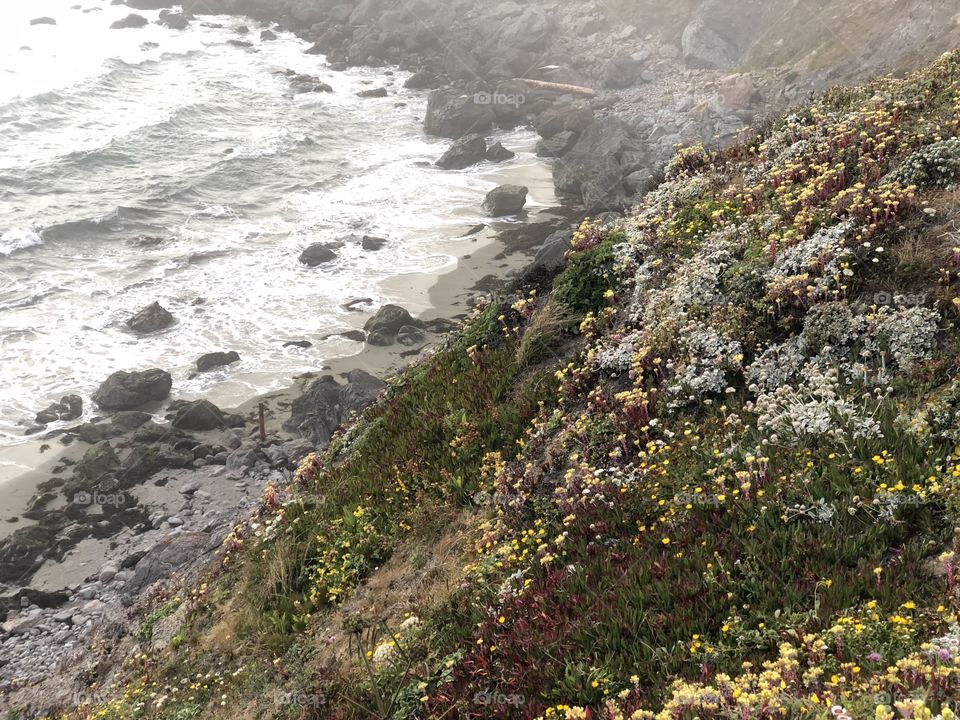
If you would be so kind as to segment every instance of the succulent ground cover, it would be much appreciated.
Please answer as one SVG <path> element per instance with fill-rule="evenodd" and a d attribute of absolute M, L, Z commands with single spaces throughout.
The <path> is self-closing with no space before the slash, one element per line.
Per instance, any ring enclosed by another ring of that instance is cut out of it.
<path fill-rule="evenodd" d="M 235 530 L 221 571 L 185 597 L 192 618 L 170 649 L 136 656 L 104 705 L 83 706 L 65 717 L 500 718 L 772 718 L 799 717 L 952 718 L 960 708 L 960 529 L 960 332 L 960 52 L 908 77 L 837 91 L 722 150 L 682 149 L 668 168 L 665 181 L 617 226 L 582 225 L 561 274 L 513 300 L 485 305 L 442 350 L 396 378 L 386 396 L 346 429 L 323 455 L 308 457 L 291 486 L 267 488 L 260 515 Z M 371 592 L 387 570 L 406 564 L 403 577 L 437 576 L 428 593 L 407 593 L 393 604 Z M 430 548 L 453 547 L 442 566 L 430 565 Z"/>

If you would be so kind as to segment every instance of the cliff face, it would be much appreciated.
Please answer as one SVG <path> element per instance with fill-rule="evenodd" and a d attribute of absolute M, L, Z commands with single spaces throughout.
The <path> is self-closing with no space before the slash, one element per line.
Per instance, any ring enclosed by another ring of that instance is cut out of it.
<path fill-rule="evenodd" d="M 669 163 L 664 182 L 618 222 L 585 222 L 569 239 L 565 267 L 555 276 L 541 268 L 528 275 L 511 299 L 498 298 L 479 310 L 441 351 L 395 378 L 385 396 L 336 437 L 327 453 L 306 459 L 291 486 L 268 487 L 258 514 L 231 534 L 220 565 L 200 587 L 181 588 L 141 622 L 139 647 L 126 639 L 129 663 L 101 664 L 96 702 L 65 717 L 222 718 L 551 718 L 559 720 L 801 717 L 954 718 L 960 693 L 960 536 L 960 383 L 960 196 L 960 55 L 956 51 L 910 77 L 832 92 L 721 150 L 685 149 Z"/>

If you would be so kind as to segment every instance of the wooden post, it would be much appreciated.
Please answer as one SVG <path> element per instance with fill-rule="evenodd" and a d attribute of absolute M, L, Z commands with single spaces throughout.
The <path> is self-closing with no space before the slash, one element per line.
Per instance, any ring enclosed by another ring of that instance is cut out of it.
<path fill-rule="evenodd" d="M 266 439 L 265 424 L 265 405 L 261 402 L 259 405 L 259 429 L 260 439 L 263 443 Z"/>

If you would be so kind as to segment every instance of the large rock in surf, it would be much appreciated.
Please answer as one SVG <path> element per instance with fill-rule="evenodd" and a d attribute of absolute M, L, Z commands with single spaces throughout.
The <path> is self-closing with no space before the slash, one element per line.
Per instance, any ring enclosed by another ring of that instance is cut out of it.
<path fill-rule="evenodd" d="M 328 262 L 335 260 L 338 255 L 324 243 L 316 243 L 304 249 L 299 258 L 301 263 L 310 267 L 315 267 Z"/>
<path fill-rule="evenodd" d="M 93 400 L 102 410 L 132 410 L 148 403 L 162 400 L 168 398 L 172 385 L 172 378 L 170 374 L 160 369 L 151 369 L 144 371 L 134 372 L 118 371 L 110 376 L 93 395 Z"/>
<path fill-rule="evenodd" d="M 448 91 L 438 90 L 430 93 L 424 124 L 425 132 L 430 135 L 446 137 L 455 139 L 473 133 L 485 133 L 493 127 L 495 116 L 490 104 L 482 102 L 486 97 L 467 95 L 460 95 Z"/>
<path fill-rule="evenodd" d="M 231 364 L 240 360 L 240 355 L 235 351 L 227 352 L 213 352 L 202 355 L 196 362 L 196 367 L 199 372 L 206 372 L 216 368 Z"/>
<path fill-rule="evenodd" d="M 525 204 L 528 191 L 528 187 L 508 184 L 499 186 L 488 193 L 483 202 L 483 208 L 489 215 L 494 216 L 512 215 L 521 211 Z"/>
<path fill-rule="evenodd" d="M 189 19 L 183 13 L 173 12 L 164 9 L 160 14 L 156 24 L 175 30 L 183 30 L 187 28 L 189 24 Z"/>
<path fill-rule="evenodd" d="M 111 29 L 132 29 L 144 27 L 148 24 L 148 20 L 142 16 L 132 13 L 125 18 L 118 20 L 111 24 Z"/>
<path fill-rule="evenodd" d="M 81 397 L 77 395 L 69 395 L 61 398 L 58 403 L 53 403 L 36 415 L 35 421 L 40 424 L 47 424 L 58 421 L 69 421 L 79 418 L 82 414 L 83 402 Z"/>
<path fill-rule="evenodd" d="M 154 302 L 141 310 L 135 315 L 126 321 L 126 325 L 135 332 L 141 334 L 148 334 L 157 332 L 168 327 L 174 323 L 174 319 L 173 315 L 159 304 L 159 302 Z"/>
<path fill-rule="evenodd" d="M 501 162 L 512 159 L 516 157 L 516 153 L 504 147 L 499 141 L 488 147 L 486 154 L 486 160 L 493 162 Z"/>
<path fill-rule="evenodd" d="M 444 169 L 463 169 L 486 159 L 487 145 L 484 135 L 472 134 L 459 139 L 434 163 Z"/>

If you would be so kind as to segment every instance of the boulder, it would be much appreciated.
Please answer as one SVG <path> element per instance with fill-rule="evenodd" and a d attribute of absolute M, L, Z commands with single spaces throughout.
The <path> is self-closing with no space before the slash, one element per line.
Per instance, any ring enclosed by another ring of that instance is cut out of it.
<path fill-rule="evenodd" d="M 565 264 L 565 255 L 571 246 L 572 232 L 568 230 L 561 230 L 553 233 L 547 237 L 535 257 L 530 267 L 530 271 L 541 269 L 551 273 L 560 270 Z"/>
<path fill-rule="evenodd" d="M 82 424 L 72 431 L 81 441 L 91 444 L 95 444 L 104 440 L 111 439 L 135 430 L 151 419 L 151 414 L 135 411 L 122 411 L 115 414 L 111 417 L 109 422 L 98 421 Z"/>
<path fill-rule="evenodd" d="M 329 93 L 333 92 L 333 88 L 328 84 L 311 75 L 303 74 L 293 74 L 290 79 L 291 90 L 295 94 L 318 93 Z"/>
<path fill-rule="evenodd" d="M 420 71 L 411 75 L 404 83 L 404 87 L 408 89 L 431 89 L 436 88 L 442 84 L 441 80 L 434 74 L 426 71 Z"/>
<path fill-rule="evenodd" d="M 45 16 L 30 20 L 30 26 L 41 25 L 55 25 L 57 24 L 56 20 L 50 17 Z"/>
<path fill-rule="evenodd" d="M 631 128 L 622 121 L 612 116 L 594 122 L 583 131 L 575 145 L 553 169 L 554 184 L 559 192 L 578 196 L 586 209 L 592 211 L 599 209 L 620 209 L 626 202 L 627 192 L 623 182 L 625 171 L 620 161 L 642 149 L 642 145 Z"/>
<path fill-rule="evenodd" d="M 140 334 L 148 334 L 160 331 L 168 327 L 174 323 L 174 317 L 164 308 L 158 302 L 154 302 L 141 310 L 135 315 L 126 321 L 126 326 L 133 331 Z"/>
<path fill-rule="evenodd" d="M 284 423 L 284 429 L 289 432 L 297 432 L 310 444 L 299 446 L 299 451 L 324 447 L 338 426 L 355 412 L 360 411 L 376 399 L 386 386 L 383 381 L 362 370 L 348 372 L 346 385 L 338 384 L 332 376 L 327 375 L 315 380 L 308 385 L 303 394 L 292 403 L 290 419 Z"/>
<path fill-rule="evenodd" d="M 365 323 L 364 330 L 369 334 L 380 334 L 393 339 L 402 327 L 409 326 L 423 328 L 424 324 L 411 316 L 407 310 L 397 305 L 387 304 L 379 309 L 377 313 Z"/>
<path fill-rule="evenodd" d="M 148 20 L 142 16 L 132 13 L 120 20 L 118 20 L 111 24 L 111 29 L 132 29 L 144 27 L 148 24 Z"/>
<path fill-rule="evenodd" d="M 58 403 L 53 403 L 44 410 L 39 412 L 36 416 L 35 421 L 41 424 L 47 424 L 58 421 L 69 421 L 79 418 L 82 414 L 83 402 L 81 397 L 77 395 L 64 396 Z"/>
<path fill-rule="evenodd" d="M 634 195 L 643 195 L 656 187 L 656 180 L 653 173 L 648 169 L 641 169 L 628 174 L 624 179 L 625 186 L 630 193 Z"/>
<path fill-rule="evenodd" d="M 310 267 L 315 267 L 328 262 L 334 261 L 337 257 L 336 253 L 324 243 L 315 243 L 304 249 L 298 259 L 301 263 Z"/>
<path fill-rule="evenodd" d="M 561 157 L 567 153 L 576 143 L 578 136 L 576 132 L 572 131 L 563 131 L 551 137 L 539 140 L 536 147 L 536 154 L 540 157 Z"/>
<path fill-rule="evenodd" d="M 172 12 L 168 10 L 162 10 L 159 15 L 159 19 L 157 20 L 157 24 L 174 30 L 183 30 L 187 28 L 189 24 L 189 19 L 182 13 L 176 12 Z"/>
<path fill-rule="evenodd" d="M 603 83 L 606 88 L 617 89 L 622 89 L 630 87 L 637 83 L 640 78 L 643 64 L 629 55 L 619 54 L 612 58 L 607 64 L 604 72 Z"/>
<path fill-rule="evenodd" d="M 441 157 L 435 164 L 444 169 L 463 169 L 486 159 L 487 145 L 484 136 L 479 134 L 471 134 L 456 140 L 453 144 Z"/>
<path fill-rule="evenodd" d="M 447 137 L 456 139 L 472 133 L 485 133 L 493 127 L 495 116 L 490 104 L 480 102 L 477 96 L 459 95 L 449 91 L 437 90 L 430 93 L 424 124 L 425 132 L 430 135 Z"/>
<path fill-rule="evenodd" d="M 378 251 L 388 243 L 387 239 L 373 236 L 364 235 L 361 240 L 361 246 L 363 250 L 370 251 Z"/>
<path fill-rule="evenodd" d="M 578 104 L 572 103 L 558 103 L 538 114 L 534 120 L 534 127 L 540 136 L 545 139 L 566 131 L 580 133 L 592 124 L 595 119 L 593 111 L 589 106 Z"/>
<path fill-rule="evenodd" d="M 178 450 L 165 443 L 153 445 L 136 445 L 122 460 L 118 476 L 126 487 L 134 485 L 147 479 L 159 471 L 170 468 L 186 468 L 191 467 L 194 459 L 192 453 Z"/>
<path fill-rule="evenodd" d="M 163 540 L 148 552 L 136 565 L 133 575 L 123 590 L 132 595 L 138 594 L 160 580 L 168 578 L 188 565 L 192 564 L 212 550 L 211 546 L 211 538 L 207 533 L 193 532 L 174 535 Z"/>
<path fill-rule="evenodd" d="M 107 476 L 116 472 L 120 466 L 120 461 L 112 447 L 108 441 L 101 441 L 88 450 L 74 468 L 74 475 L 90 482 L 98 482 Z"/>
<path fill-rule="evenodd" d="M 147 403 L 166 399 L 169 395 L 172 385 L 172 378 L 170 374 L 160 369 L 151 369 L 146 371 L 134 372 L 119 371 L 109 376 L 93 395 L 93 400 L 102 410 L 133 410 Z"/>
<path fill-rule="evenodd" d="M 528 187 L 508 184 L 499 186 L 488 193 L 483 202 L 483 209 L 491 216 L 499 216 L 516 214 L 522 210 L 526 202 Z"/>
<path fill-rule="evenodd" d="M 260 35 L 260 41 L 271 41 L 276 40 L 278 36 L 272 31 L 268 29 L 269 30 L 263 30 Z"/>
<path fill-rule="evenodd" d="M 55 538 L 55 533 L 52 529 L 39 525 L 20 528 L 7 537 L 0 541 L 0 583 L 22 583 L 39 568 L 46 554 L 52 546 Z"/>
<path fill-rule="evenodd" d="M 381 98 L 389 96 L 386 87 L 379 87 L 379 88 L 364 90 L 356 93 L 357 97 L 366 98 Z"/>
<path fill-rule="evenodd" d="M 218 351 L 205 354 L 196 360 L 196 365 L 198 372 L 205 372 L 240 361 L 240 356 L 236 351 L 222 352 Z"/>
<path fill-rule="evenodd" d="M 192 431 L 207 431 L 219 428 L 232 427 L 242 424 L 242 419 L 225 413 L 215 405 L 206 399 L 183 403 L 179 406 L 172 422 L 173 427 L 183 430 Z"/>
<path fill-rule="evenodd" d="M 426 341 L 426 334 L 419 328 L 411 326 L 403 326 L 398 331 L 396 337 L 396 342 L 401 345 L 409 347 L 422 344 Z"/>
<path fill-rule="evenodd" d="M 516 154 L 503 146 L 501 142 L 498 141 L 489 147 L 486 152 L 486 160 L 493 162 L 501 162 L 515 158 Z"/>

